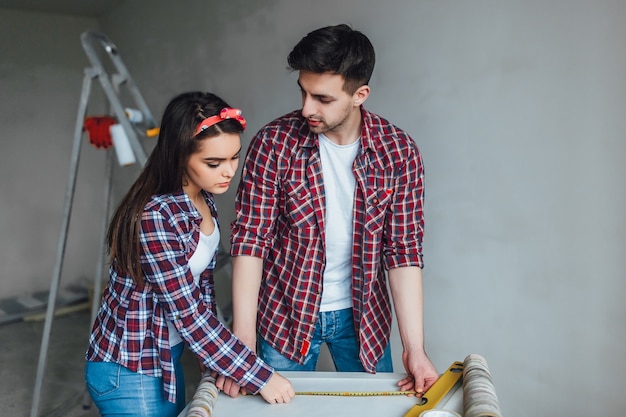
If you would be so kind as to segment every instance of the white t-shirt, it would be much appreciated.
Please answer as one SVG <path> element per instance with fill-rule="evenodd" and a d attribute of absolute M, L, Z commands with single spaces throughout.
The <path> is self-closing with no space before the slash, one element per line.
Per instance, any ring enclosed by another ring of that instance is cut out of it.
<path fill-rule="evenodd" d="M 351 289 L 352 279 L 353 208 L 355 187 L 356 183 L 352 169 L 353 163 L 360 149 L 360 143 L 358 139 L 350 145 L 338 145 L 322 134 L 319 134 L 320 155 L 322 168 L 326 203 L 325 232 L 326 256 L 326 265 L 323 277 L 323 290 L 320 311 L 332 311 L 352 307 Z"/>
<path fill-rule="evenodd" d="M 200 232 L 200 238 L 196 250 L 189 260 L 188 264 L 194 278 L 196 285 L 199 283 L 199 278 L 200 276 L 211 262 L 218 248 L 220 239 L 220 234 L 216 220 L 213 217 L 213 222 L 215 226 L 213 231 L 210 235 L 206 235 Z M 168 325 L 170 348 L 183 341 L 174 325 L 169 319 L 167 322 Z"/>

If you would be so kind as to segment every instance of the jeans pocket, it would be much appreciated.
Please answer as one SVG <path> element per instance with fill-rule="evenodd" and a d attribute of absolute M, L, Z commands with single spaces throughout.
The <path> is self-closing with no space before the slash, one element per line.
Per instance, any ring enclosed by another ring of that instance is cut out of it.
<path fill-rule="evenodd" d="M 120 373 L 121 365 L 110 362 L 98 362 L 88 361 L 86 364 L 85 374 L 86 384 L 89 391 L 92 396 L 103 396 L 111 393 L 119 388 L 120 380 Z"/>

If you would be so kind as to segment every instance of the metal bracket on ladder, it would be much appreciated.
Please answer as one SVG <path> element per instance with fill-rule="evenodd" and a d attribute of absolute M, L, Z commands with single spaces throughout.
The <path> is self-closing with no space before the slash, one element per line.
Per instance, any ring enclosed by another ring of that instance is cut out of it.
<path fill-rule="evenodd" d="M 30 417 L 37 417 L 38 413 L 51 327 L 55 309 L 58 288 L 61 275 L 78 169 L 84 124 L 91 87 L 92 80 L 97 77 L 103 89 L 119 124 L 123 127 L 137 161 L 143 166 L 148 158 L 138 138 L 138 134 L 153 136 L 158 132 L 157 124 L 138 88 L 118 53 L 117 48 L 104 34 L 88 31 L 81 34 L 81 43 L 92 66 L 85 69 L 74 135 L 70 164 L 70 172 L 66 188 L 64 209 L 60 235 L 57 246 L 57 254 L 48 301 L 37 371 Z M 135 102 L 134 107 L 142 113 L 142 123 L 132 125 L 118 94 L 120 85 L 125 85 Z M 107 157 L 106 172 L 107 182 L 105 186 L 105 208 L 104 219 L 102 223 L 101 240 L 103 245 L 106 229 L 106 220 L 108 213 L 111 182 L 111 160 L 110 153 Z M 94 289 L 94 302 L 92 308 L 92 323 L 97 311 L 97 302 L 101 287 L 101 276 L 104 259 L 104 248 L 101 247 Z M 113 75 L 110 79 L 95 49 L 96 44 L 100 45 L 109 56 L 118 73 Z"/>

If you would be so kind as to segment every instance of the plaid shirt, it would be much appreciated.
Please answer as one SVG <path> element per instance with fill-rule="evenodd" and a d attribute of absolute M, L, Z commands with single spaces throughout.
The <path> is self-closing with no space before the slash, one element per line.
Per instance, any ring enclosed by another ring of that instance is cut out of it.
<path fill-rule="evenodd" d="M 264 126 L 253 139 L 248 151 L 236 199 L 236 220 L 232 223 L 231 256 L 257 256 L 263 259 L 263 277 L 259 296 L 258 333 L 290 360 L 302 363 L 307 354 L 321 300 L 323 273 L 326 261 L 325 243 L 325 198 L 317 134 L 311 133 L 300 111 L 294 111 Z M 392 317 L 385 270 L 407 266 L 423 267 L 422 255 L 423 219 L 423 165 L 417 146 L 407 134 L 380 117 L 362 108 L 361 149 L 352 166 L 356 181 L 353 216 L 352 279 L 352 297 L 354 312 L 354 325 L 360 341 L 360 359 L 366 371 L 375 373 L 375 367 L 389 341 Z"/>
<path fill-rule="evenodd" d="M 145 285 L 139 289 L 130 277 L 121 273 L 113 262 L 110 268 L 110 280 L 104 292 L 102 302 L 90 336 L 86 360 L 115 362 L 136 372 L 156 377 L 163 377 L 165 394 L 170 402 L 175 402 L 176 383 L 169 343 L 169 333 L 166 318 L 173 322 L 183 340 L 207 368 L 231 377 L 252 392 L 257 392 L 271 377 L 273 370 L 237 339 L 217 318 L 214 297 L 213 273 L 216 255 L 200 277 L 199 284 L 195 283 L 187 262 L 197 247 L 202 218 L 185 193 L 154 196 L 146 206 L 141 219 L 140 243 L 142 252 L 140 260 L 145 277 Z M 209 193 L 204 194 L 214 216 L 216 216 L 215 205 Z"/>

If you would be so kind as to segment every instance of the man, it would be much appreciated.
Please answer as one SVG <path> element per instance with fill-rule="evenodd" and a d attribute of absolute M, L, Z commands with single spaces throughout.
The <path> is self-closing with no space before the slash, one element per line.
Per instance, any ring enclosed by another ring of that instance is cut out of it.
<path fill-rule="evenodd" d="M 261 358 L 278 370 L 315 370 L 321 344 L 326 342 L 337 371 L 392 372 L 392 361 L 389 343 L 392 315 L 386 280 L 387 273 L 403 347 L 402 360 L 408 376 L 397 383 L 400 389 L 424 393 L 439 377 L 424 349 L 422 284 L 423 188 L 423 168 L 420 154 L 414 142 L 407 134 L 384 119 L 364 109 L 363 104 L 370 94 L 369 82 L 375 63 L 374 49 L 366 36 L 346 25 L 319 28 L 305 36 L 288 55 L 289 68 L 299 72 L 298 83 L 302 97 L 302 109 L 278 118 L 261 129 L 253 139 L 247 154 L 236 199 L 236 220 L 232 223 L 231 254 L 233 258 L 233 330 L 250 348 L 258 347 Z M 228 392 L 234 387 L 222 381 L 218 386 Z"/>

